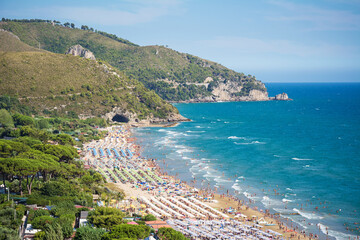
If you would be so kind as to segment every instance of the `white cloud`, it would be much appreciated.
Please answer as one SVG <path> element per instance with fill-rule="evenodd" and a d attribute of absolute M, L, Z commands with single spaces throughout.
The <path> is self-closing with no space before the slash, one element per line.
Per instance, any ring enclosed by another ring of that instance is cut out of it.
<path fill-rule="evenodd" d="M 330 30 L 336 30 L 347 31 L 360 30 L 360 15 L 350 11 L 342 10 L 332 10 L 314 6 L 313 5 L 297 4 L 291 2 L 277 1 L 273 0 L 268 2 L 273 5 L 274 5 L 286 10 L 286 14 L 282 12 L 280 16 L 279 15 L 273 16 L 268 17 L 269 20 L 278 21 L 290 21 L 303 22 L 308 24 L 307 30 L 319 30 L 323 31 Z"/>
<path fill-rule="evenodd" d="M 149 1 L 145 0 L 124 0 L 117 2 L 113 2 L 110 4 L 105 1 L 102 7 L 89 5 L 81 7 L 75 6 L 53 6 L 41 8 L 42 7 L 37 7 L 26 9 L 18 9 L 15 11 L 7 11 L 8 14 L 19 15 L 19 13 L 31 16 L 38 16 L 42 18 L 51 19 L 55 18 L 58 19 L 68 19 L 74 21 L 85 23 L 89 25 L 94 24 L 112 26 L 126 26 L 149 22 L 153 21 L 163 16 L 176 15 L 183 13 L 182 5 L 179 0 L 153 0 Z"/>
<path fill-rule="evenodd" d="M 217 48 L 221 49 L 235 52 L 241 54 L 276 54 L 289 56 L 304 57 L 322 57 L 329 56 L 333 57 L 340 56 L 355 56 L 359 54 L 359 48 L 355 46 L 346 46 L 324 43 L 319 43 L 311 45 L 306 45 L 302 43 L 285 40 L 265 40 L 253 38 L 239 37 L 232 37 L 220 36 L 213 39 L 200 41 L 200 45 L 204 45 L 204 44 L 210 48 Z"/>

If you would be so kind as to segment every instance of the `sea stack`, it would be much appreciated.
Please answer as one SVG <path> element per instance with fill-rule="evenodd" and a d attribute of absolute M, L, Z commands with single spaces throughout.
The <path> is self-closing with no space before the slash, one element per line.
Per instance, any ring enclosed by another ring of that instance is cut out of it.
<path fill-rule="evenodd" d="M 290 99 L 289 99 L 288 95 L 285 93 L 281 93 L 283 94 L 278 94 L 276 95 L 274 100 L 292 100 Z"/>

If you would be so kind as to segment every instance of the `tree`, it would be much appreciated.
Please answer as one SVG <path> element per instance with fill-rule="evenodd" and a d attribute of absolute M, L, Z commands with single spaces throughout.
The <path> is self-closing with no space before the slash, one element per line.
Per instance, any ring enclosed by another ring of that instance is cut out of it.
<path fill-rule="evenodd" d="M 39 119 L 41 120 L 37 121 L 37 124 L 38 128 L 43 129 L 48 129 L 50 127 L 49 122 L 47 119 Z"/>
<path fill-rule="evenodd" d="M 12 229 L 7 228 L 3 226 L 0 226 L 0 240 L 18 240 L 20 239 L 17 231 Z"/>
<path fill-rule="evenodd" d="M 90 186 L 95 182 L 93 178 L 90 174 L 87 174 L 81 177 L 81 183 L 86 184 L 84 185 Z"/>
<path fill-rule="evenodd" d="M 21 223 L 21 219 L 23 215 L 23 214 L 20 213 L 20 211 L 16 211 L 16 209 L 10 207 L 6 207 L 0 210 L 0 226 L 10 229 L 17 230 Z M 0 238 L 1 240 L 1 236 Z"/>
<path fill-rule="evenodd" d="M 48 215 L 45 215 L 34 218 L 31 222 L 32 226 L 34 229 L 38 229 L 45 230 L 46 223 L 47 224 L 51 224 L 56 219 Z"/>
<path fill-rule="evenodd" d="M 60 165 L 58 162 L 58 158 L 52 155 L 43 153 L 43 152 L 36 150 L 31 149 L 31 150 L 22 153 L 17 156 L 19 157 L 29 159 L 33 159 L 37 161 L 42 164 L 37 165 L 39 166 L 38 171 L 42 173 L 43 181 L 47 181 L 47 176 L 54 173 L 59 170 Z M 30 185 L 30 190 L 28 189 L 29 190 L 29 194 L 31 194 L 31 187 Z M 35 176 L 34 174 L 31 180 L 32 181 Z"/>
<path fill-rule="evenodd" d="M 29 151 L 30 149 L 30 147 L 20 142 L 13 141 L 7 140 L 0 140 L 0 157 L 14 157 L 21 153 L 22 152 Z"/>
<path fill-rule="evenodd" d="M 76 191 L 68 182 L 63 179 L 58 179 L 60 180 L 53 181 L 49 181 L 44 184 L 41 190 L 41 193 L 44 195 L 52 197 L 55 196 L 72 196 L 76 195 Z M 59 206 L 57 206 L 51 210 L 54 211 L 55 209 L 59 209 Z"/>
<path fill-rule="evenodd" d="M 150 232 L 150 227 L 145 225 L 136 225 L 122 224 L 116 226 L 112 228 L 110 233 L 105 233 L 102 237 L 101 239 L 103 240 L 122 239 L 126 238 L 135 239 L 143 239 L 149 236 Z"/>
<path fill-rule="evenodd" d="M 56 145 L 44 144 L 40 144 L 42 145 L 34 145 L 33 148 L 41 151 L 44 153 L 52 155 L 58 158 L 60 160 L 59 161 L 68 163 L 72 161 L 75 158 L 79 157 L 75 148 L 70 146 Z"/>
<path fill-rule="evenodd" d="M 34 145 L 38 144 L 42 144 L 41 141 L 35 138 L 27 136 L 22 136 L 24 137 L 20 137 L 13 139 L 12 140 L 12 141 L 17 142 L 19 142 L 31 147 Z"/>
<path fill-rule="evenodd" d="M 102 235 L 107 232 L 103 229 L 99 228 L 94 228 L 90 226 L 84 226 L 77 229 L 76 234 L 74 239 L 77 240 L 97 240 L 101 239 Z"/>
<path fill-rule="evenodd" d="M 18 158 L 2 158 L 4 159 L 0 159 L 0 172 L 9 176 L 12 178 L 16 176 L 19 180 L 20 195 L 22 196 L 23 194 L 22 181 L 23 183 L 24 178 L 26 178 L 26 183 L 27 189 L 31 192 L 32 180 L 34 179 L 34 175 L 38 172 L 42 164 L 38 161 L 32 159 Z M 29 178 L 31 178 L 30 182 Z"/>
<path fill-rule="evenodd" d="M 123 218 L 122 216 L 114 215 L 105 215 L 101 216 L 97 216 L 93 218 L 92 223 L 93 223 L 95 227 L 101 228 L 110 229 L 115 226 L 120 224 L 123 223 Z"/>
<path fill-rule="evenodd" d="M 14 126 L 14 124 L 13 119 L 9 113 L 6 109 L 0 109 L 0 127 L 6 127 L 4 128 L 8 127 L 13 128 Z"/>
<path fill-rule="evenodd" d="M 66 134 L 59 134 L 55 136 L 54 139 L 56 141 L 60 144 L 63 145 L 71 145 L 71 146 L 75 145 L 75 141 L 74 140 L 70 135 Z"/>
<path fill-rule="evenodd" d="M 73 23 L 71 23 L 71 28 L 75 29 L 73 28 L 75 28 L 75 24 Z"/>
<path fill-rule="evenodd" d="M 150 214 L 149 214 L 144 217 L 144 221 L 155 221 L 156 219 L 156 217 L 154 215 Z"/>
<path fill-rule="evenodd" d="M 61 223 L 61 229 L 63 233 L 64 238 L 70 238 L 72 236 L 73 232 L 73 227 L 72 222 L 70 222 L 66 221 L 66 222 Z"/>
<path fill-rule="evenodd" d="M 40 232 L 35 233 L 34 238 L 34 240 L 45 240 L 45 235 L 46 235 L 44 231 L 40 231 Z"/>
<path fill-rule="evenodd" d="M 89 213 L 88 219 L 90 223 L 94 224 L 95 227 L 101 228 L 110 229 L 116 225 L 123 223 L 123 218 L 124 214 L 121 210 L 113 208 L 99 207 L 93 211 Z"/>
<path fill-rule="evenodd" d="M 37 217 L 44 216 L 49 216 L 50 214 L 48 210 L 41 209 L 35 210 L 33 210 L 31 209 L 28 216 L 28 219 L 30 222 Z"/>
<path fill-rule="evenodd" d="M 167 228 L 163 227 L 159 229 L 157 234 L 160 239 L 163 240 L 187 240 L 187 239 L 182 233 L 171 228 Z"/>
<path fill-rule="evenodd" d="M 76 209 L 74 205 L 73 201 L 60 201 L 55 207 L 51 209 L 51 213 L 56 217 L 61 217 L 61 221 L 69 221 L 74 220 L 75 216 Z M 66 216 L 63 216 L 64 215 Z"/>
<path fill-rule="evenodd" d="M 28 125 L 32 126 L 34 125 L 34 121 L 33 118 L 17 113 L 13 115 L 13 119 L 15 123 L 16 126 L 24 126 Z"/>
<path fill-rule="evenodd" d="M 45 239 L 48 240 L 62 240 L 64 239 L 62 230 L 60 224 L 56 222 L 51 223 L 53 224 L 46 224 L 45 229 Z"/>
<path fill-rule="evenodd" d="M 64 23 L 64 25 L 65 27 L 69 27 L 71 25 L 69 24 L 71 23 L 68 22 Z"/>

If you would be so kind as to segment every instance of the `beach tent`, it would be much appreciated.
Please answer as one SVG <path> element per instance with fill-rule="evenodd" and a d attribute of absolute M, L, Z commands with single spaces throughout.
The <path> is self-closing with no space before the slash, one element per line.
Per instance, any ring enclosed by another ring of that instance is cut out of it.
<path fill-rule="evenodd" d="M 268 221 L 267 223 L 263 217 L 258 220 L 259 224 L 268 224 Z"/>

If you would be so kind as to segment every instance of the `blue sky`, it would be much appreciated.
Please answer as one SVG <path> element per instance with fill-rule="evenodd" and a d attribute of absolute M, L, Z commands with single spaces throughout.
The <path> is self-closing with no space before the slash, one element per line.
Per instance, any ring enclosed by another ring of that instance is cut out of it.
<path fill-rule="evenodd" d="M 0 0 L 0 17 L 11 18 L 30 18 L 53 19 L 72 22 L 78 26 L 85 25 L 117 35 L 140 45 L 165 45 L 175 50 L 188 53 L 217 62 L 237 71 L 255 75 L 258 79 L 265 82 L 334 81 L 360 81 L 360 0 L 316 0 L 289 1 L 279 0 L 181 0 L 150 0 L 94 1 L 90 0 L 82 1 L 46 1 L 34 0 L 30 1 Z"/>

